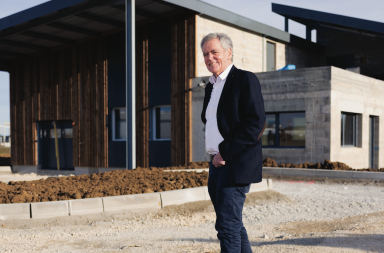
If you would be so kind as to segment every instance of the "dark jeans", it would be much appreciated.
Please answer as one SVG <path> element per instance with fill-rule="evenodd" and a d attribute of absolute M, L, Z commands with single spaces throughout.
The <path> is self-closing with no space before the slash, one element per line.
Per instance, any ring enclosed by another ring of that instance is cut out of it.
<path fill-rule="evenodd" d="M 235 253 L 252 253 L 246 230 L 243 225 L 242 220 L 242 212 L 245 199 L 246 198 L 245 193 L 248 193 L 250 188 L 250 184 L 236 184 L 229 164 L 216 168 L 211 161 L 209 170 L 208 191 L 216 213 L 216 223 L 215 227 L 218 232 L 217 236 L 220 241 L 221 251 L 222 253 L 226 252 Z"/>

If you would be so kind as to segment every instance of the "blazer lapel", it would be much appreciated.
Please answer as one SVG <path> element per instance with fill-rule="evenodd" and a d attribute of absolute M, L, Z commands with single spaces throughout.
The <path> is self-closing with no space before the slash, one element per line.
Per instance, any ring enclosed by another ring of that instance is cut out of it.
<path fill-rule="evenodd" d="M 233 66 L 230 71 L 228 75 L 221 94 L 217 110 L 217 115 L 220 113 L 221 109 L 222 108 L 226 97 L 229 91 L 234 79 L 235 73 L 237 69 L 235 66 Z"/>

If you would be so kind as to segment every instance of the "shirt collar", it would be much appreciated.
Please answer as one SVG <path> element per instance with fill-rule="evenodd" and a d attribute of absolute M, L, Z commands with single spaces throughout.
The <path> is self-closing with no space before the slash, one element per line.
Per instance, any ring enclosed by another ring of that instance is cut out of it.
<path fill-rule="evenodd" d="M 213 84 L 214 84 L 226 79 L 233 65 L 233 63 L 229 65 L 217 78 L 213 75 L 209 78 L 209 82 Z"/>

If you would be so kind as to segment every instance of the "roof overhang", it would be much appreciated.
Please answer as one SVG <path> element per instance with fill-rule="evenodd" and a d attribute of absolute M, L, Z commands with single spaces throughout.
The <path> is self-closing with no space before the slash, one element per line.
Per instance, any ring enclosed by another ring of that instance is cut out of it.
<path fill-rule="evenodd" d="M 239 15 L 210 4 L 197 0 L 163 0 L 166 2 L 181 6 L 187 9 L 193 10 L 203 16 L 208 17 L 219 22 L 224 23 L 241 28 L 264 36 L 273 39 L 292 44 L 298 47 L 311 51 L 319 53 L 323 53 L 323 48 L 321 45 L 311 42 L 289 33 L 253 20 Z"/>
<path fill-rule="evenodd" d="M 382 39 L 384 39 L 384 23 L 373 21 L 356 18 L 340 15 L 317 11 L 295 7 L 280 4 L 272 3 L 272 11 L 289 19 L 293 20 L 306 26 L 312 29 L 316 29 L 320 27 L 324 28 L 341 30 L 342 31 L 353 33 L 357 33 L 361 35 L 375 37 Z"/>

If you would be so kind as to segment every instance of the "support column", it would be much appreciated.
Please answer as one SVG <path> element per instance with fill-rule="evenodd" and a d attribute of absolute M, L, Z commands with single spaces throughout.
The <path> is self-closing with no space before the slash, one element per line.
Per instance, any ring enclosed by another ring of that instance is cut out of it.
<path fill-rule="evenodd" d="M 126 0 L 126 126 L 127 130 L 126 135 L 126 169 L 132 169 L 136 167 L 136 124 L 135 119 L 136 115 L 135 86 L 135 23 L 135 0 Z"/>
<path fill-rule="evenodd" d="M 289 32 L 289 28 L 288 23 L 289 20 L 286 16 L 285 19 L 285 32 Z"/>
<path fill-rule="evenodd" d="M 312 27 L 307 25 L 306 28 L 306 40 L 307 40 L 311 41 L 312 39 L 311 40 L 312 31 Z"/>

